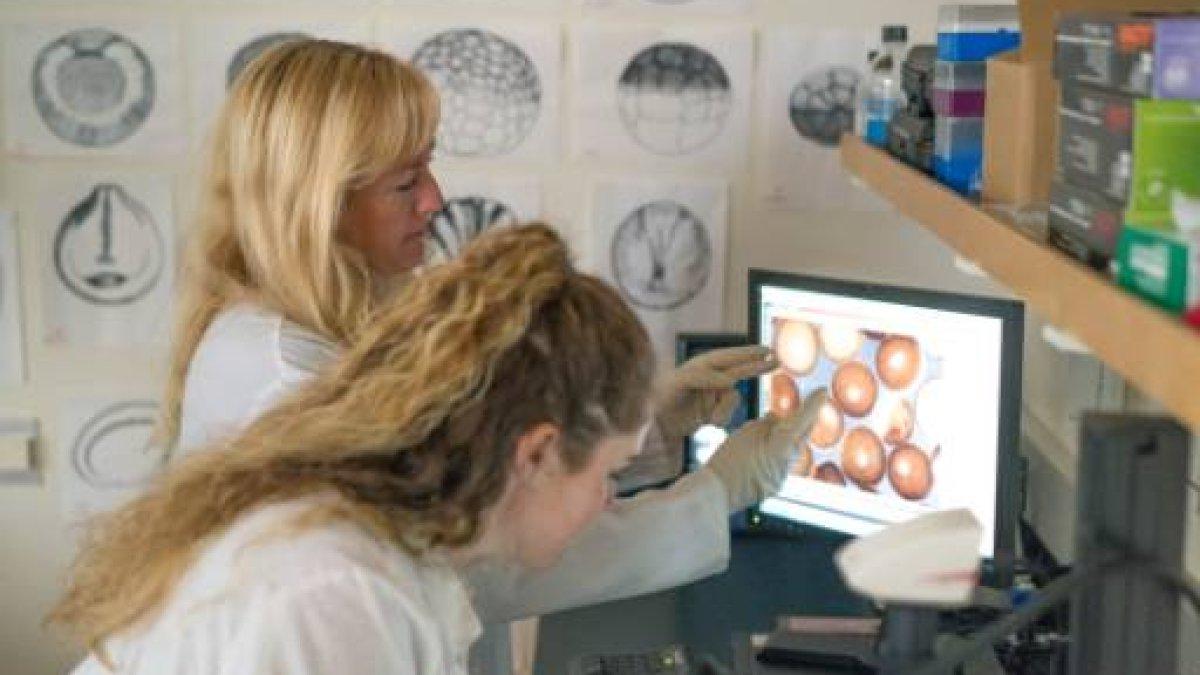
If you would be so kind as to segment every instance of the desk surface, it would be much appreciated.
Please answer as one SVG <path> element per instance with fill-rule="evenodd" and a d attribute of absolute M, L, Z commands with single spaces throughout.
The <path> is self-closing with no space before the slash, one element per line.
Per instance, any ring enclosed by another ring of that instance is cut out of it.
<path fill-rule="evenodd" d="M 770 631 L 777 616 L 787 614 L 859 616 L 869 613 L 869 603 L 845 588 L 831 558 L 840 541 L 815 533 L 805 538 L 738 537 L 733 540 L 730 567 L 725 573 L 686 586 L 644 596 L 564 612 L 542 618 L 539 634 L 535 674 L 556 675 L 567 673 L 570 660 L 579 654 L 642 651 L 678 642 L 700 654 L 711 654 L 727 665 L 733 663 L 732 637 L 736 634 Z"/>

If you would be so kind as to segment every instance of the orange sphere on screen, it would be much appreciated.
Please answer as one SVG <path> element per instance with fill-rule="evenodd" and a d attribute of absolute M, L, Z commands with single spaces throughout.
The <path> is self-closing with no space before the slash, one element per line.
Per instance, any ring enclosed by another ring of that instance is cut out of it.
<path fill-rule="evenodd" d="M 876 355 L 876 368 L 881 381 L 889 388 L 895 390 L 905 389 L 915 381 L 921 366 L 921 353 L 917 342 L 913 338 L 905 336 L 889 336 L 883 340 Z"/>
<path fill-rule="evenodd" d="M 775 354 L 785 369 L 797 376 L 807 376 L 815 367 L 818 355 L 818 345 L 816 332 L 810 323 L 794 319 L 782 319 L 777 321 L 773 345 Z"/>
<path fill-rule="evenodd" d="M 896 402 L 889 415 L 888 426 L 884 439 L 890 444 L 896 444 L 908 440 L 912 435 L 915 424 L 915 413 L 910 402 L 902 399 Z"/>
<path fill-rule="evenodd" d="M 810 443 L 820 448 L 829 448 L 836 444 L 843 434 L 844 427 L 842 414 L 831 400 L 827 400 L 822 406 L 818 412 L 817 418 L 809 436 Z"/>
<path fill-rule="evenodd" d="M 800 448 L 799 457 L 792 467 L 790 473 L 797 476 L 804 477 L 808 476 L 812 470 L 813 465 L 814 455 L 812 448 L 806 444 L 802 444 Z"/>
<path fill-rule="evenodd" d="M 932 464 L 927 454 L 915 445 L 905 443 L 900 445 L 893 451 L 888 463 L 888 473 L 890 482 L 897 493 L 906 499 L 919 500 L 927 496 L 931 490 L 933 481 Z"/>
<path fill-rule="evenodd" d="M 834 462 L 823 462 L 813 473 L 813 478 L 819 481 L 835 485 L 844 486 L 846 483 L 845 478 L 842 472 Z"/>
<path fill-rule="evenodd" d="M 870 413 L 875 404 L 878 392 L 878 386 L 870 370 L 862 362 L 852 361 L 843 364 L 835 371 L 832 382 L 833 397 L 840 409 L 850 416 L 861 418 Z"/>
<path fill-rule="evenodd" d="M 792 377 L 785 370 L 777 370 L 771 375 L 769 383 L 770 393 L 770 401 L 769 410 L 777 416 L 783 416 L 796 409 L 799 404 L 800 398 L 798 389 Z"/>
<path fill-rule="evenodd" d="M 859 486 L 865 488 L 874 487 L 881 479 L 886 469 L 886 457 L 883 446 L 876 434 L 866 427 L 857 427 L 848 433 L 842 447 L 842 466 L 846 476 Z"/>

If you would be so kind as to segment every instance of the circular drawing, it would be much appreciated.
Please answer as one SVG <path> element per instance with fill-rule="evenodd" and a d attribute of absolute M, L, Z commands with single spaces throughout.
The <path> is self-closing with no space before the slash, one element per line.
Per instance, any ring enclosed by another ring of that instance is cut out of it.
<path fill-rule="evenodd" d="M 719 61 L 708 52 L 693 45 L 681 43 L 658 43 L 640 52 L 625 68 L 621 75 L 618 90 L 618 104 L 621 121 L 637 143 L 652 152 L 664 155 L 682 155 L 706 146 L 721 132 L 729 115 L 732 103 L 732 92 L 728 76 Z"/>
<path fill-rule="evenodd" d="M 164 267 L 165 246 L 161 232 L 149 210 L 119 185 L 104 183 L 95 186 L 65 217 L 60 225 L 54 241 L 54 264 L 57 275 L 70 291 L 88 303 L 100 305 L 127 305 L 143 297 L 157 285 Z"/>
<path fill-rule="evenodd" d="M 712 249 L 705 225 L 686 206 L 670 200 L 659 200 L 641 206 L 624 219 L 614 236 L 611 247 L 612 273 L 623 293 L 636 305 L 650 310 L 669 310 L 679 307 L 693 299 L 707 283 L 712 259 Z"/>
<path fill-rule="evenodd" d="M 72 467 L 80 479 L 97 488 L 124 488 L 138 486 L 151 477 L 165 462 L 165 454 L 151 441 L 157 414 L 157 406 L 151 401 L 132 400 L 114 404 L 102 409 L 87 420 L 74 439 L 71 452 Z"/>
<path fill-rule="evenodd" d="M 492 32 L 476 29 L 460 29 L 440 33 L 424 43 L 414 54 L 413 63 L 427 73 L 439 90 L 442 106 L 438 148 L 456 156 L 497 156 L 510 152 L 526 139 L 537 122 L 542 96 L 542 85 L 535 65 L 517 45 Z"/>
<path fill-rule="evenodd" d="M 262 35 L 253 39 L 239 48 L 230 61 L 226 70 L 226 87 L 231 87 L 236 78 L 245 68 L 248 64 L 272 46 L 286 41 L 309 38 L 306 34 L 298 32 L 275 32 Z"/>
<path fill-rule="evenodd" d="M 31 74 L 33 99 L 40 116 L 54 135 L 67 142 L 86 147 L 110 146 L 129 137 L 142 125 L 152 110 L 155 100 L 155 79 L 152 65 L 140 48 L 127 38 L 104 29 L 93 28 L 73 31 L 47 44 L 37 55 Z"/>
<path fill-rule="evenodd" d="M 456 257 L 470 241 L 485 230 L 495 227 L 510 226 L 517 222 L 516 214 L 509 206 L 496 200 L 483 197 L 469 196 L 448 201 L 442 210 L 433 215 L 430 224 L 430 257 L 432 262 L 444 261 Z"/>
<path fill-rule="evenodd" d="M 790 118 L 795 129 L 802 137 L 823 145 L 836 146 L 842 134 L 853 129 L 857 91 L 862 76 L 853 68 L 841 66 L 832 66 L 811 73 L 804 77 L 792 91 L 789 103 Z"/>

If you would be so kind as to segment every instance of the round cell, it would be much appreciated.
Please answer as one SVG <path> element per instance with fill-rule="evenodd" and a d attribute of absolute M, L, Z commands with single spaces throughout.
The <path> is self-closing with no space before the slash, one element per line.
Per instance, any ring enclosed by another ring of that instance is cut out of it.
<path fill-rule="evenodd" d="M 724 67 L 711 53 L 695 45 L 677 42 L 655 43 L 638 53 L 624 69 L 619 79 L 617 99 L 620 118 L 626 129 L 638 144 L 653 153 L 671 156 L 683 155 L 708 146 L 724 129 L 732 108 L 732 88 Z"/>
<path fill-rule="evenodd" d="M 837 363 L 843 363 L 855 357 L 861 348 L 864 339 L 861 331 L 851 325 L 840 322 L 831 322 L 822 325 L 819 332 L 822 349 L 829 358 Z"/>
<path fill-rule="evenodd" d="M 530 135 L 540 115 L 543 87 L 535 64 L 519 46 L 495 33 L 479 29 L 455 29 L 438 34 L 421 45 L 413 56 L 412 63 L 426 72 L 437 88 L 441 99 L 441 114 L 437 150 L 456 156 L 474 157 L 503 155 L 512 152 Z"/>
<path fill-rule="evenodd" d="M 843 418 L 841 413 L 832 401 L 827 400 L 818 412 L 817 418 L 811 431 L 809 437 L 810 442 L 819 448 L 831 448 L 841 439 L 844 428 Z"/>
<path fill-rule="evenodd" d="M 888 426 L 885 435 L 885 440 L 890 444 L 897 444 L 908 440 L 914 431 L 915 421 L 915 413 L 912 405 L 909 401 L 901 399 L 895 402 L 888 418 Z"/>
<path fill-rule="evenodd" d="M 247 65 L 271 47 L 281 43 L 293 40 L 304 39 L 310 37 L 304 33 L 287 31 L 269 33 L 256 37 L 239 48 L 231 59 L 226 69 L 226 87 L 231 87 L 239 74 L 245 69 Z"/>
<path fill-rule="evenodd" d="M 812 372 L 817 362 L 818 352 L 817 335 L 812 325 L 804 321 L 795 319 L 778 319 L 775 323 L 775 329 L 773 341 L 773 351 L 784 367 L 796 376 L 805 376 Z"/>
<path fill-rule="evenodd" d="M 843 133 L 853 131 L 857 93 L 861 78 L 859 72 L 853 68 L 845 66 L 831 66 L 808 73 L 793 89 L 789 99 L 789 115 L 794 128 L 801 137 L 825 146 L 837 146 Z"/>
<path fill-rule="evenodd" d="M 859 361 L 850 361 L 839 366 L 834 374 L 832 382 L 833 397 L 840 409 L 848 415 L 860 418 L 869 414 L 874 407 L 878 392 L 878 387 L 874 378 L 869 369 Z"/>
<path fill-rule="evenodd" d="M 137 45 L 122 35 L 98 27 L 69 32 L 50 42 L 37 53 L 31 74 L 32 97 L 39 116 L 54 135 L 65 142 L 84 147 L 101 147 L 113 145 L 129 137 L 143 125 L 154 106 L 156 92 L 154 71 L 149 59 Z"/>
<path fill-rule="evenodd" d="M 888 475 L 893 488 L 902 497 L 909 500 L 920 500 L 927 496 L 931 490 L 933 482 L 932 464 L 928 455 L 916 445 L 904 443 L 894 449 L 888 461 Z"/>
<path fill-rule="evenodd" d="M 619 287 L 630 302 L 645 309 L 661 311 L 677 308 L 692 300 L 707 285 L 712 263 L 712 249 L 706 226 L 686 206 L 670 200 L 659 200 L 641 206 L 626 217 L 619 226 L 611 244 L 612 273 Z"/>
<path fill-rule="evenodd" d="M 517 216 L 513 209 L 498 200 L 477 196 L 467 196 L 447 201 L 441 210 L 432 216 L 429 225 L 430 235 L 427 240 L 427 258 L 432 264 L 457 257 L 470 242 L 481 233 L 492 228 L 511 226 L 517 224 Z"/>
<path fill-rule="evenodd" d="M 819 481 L 835 485 L 846 486 L 846 479 L 842 472 L 834 462 L 824 462 L 814 470 L 812 477 Z"/>
<path fill-rule="evenodd" d="M 886 457 L 882 443 L 874 432 L 865 427 L 856 427 L 848 432 L 842 445 L 841 464 L 847 477 L 862 488 L 870 488 L 879 483 L 886 470 Z"/>
<path fill-rule="evenodd" d="M 126 305 L 141 299 L 158 284 L 164 268 L 166 251 L 162 233 L 148 209 L 121 186 L 109 183 L 97 185 L 66 214 L 57 231 L 53 247 L 55 271 L 59 279 L 71 293 L 88 303 L 98 305 Z"/>
<path fill-rule="evenodd" d="M 814 456 L 813 449 L 806 444 L 801 444 L 797 459 L 790 469 L 790 473 L 796 476 L 805 477 L 809 476 L 813 468 Z"/>
<path fill-rule="evenodd" d="M 916 379 L 921 367 L 921 355 L 919 345 L 915 339 L 905 336 L 889 336 L 882 341 L 876 355 L 876 369 L 882 382 L 892 390 L 902 390 L 911 385 Z"/>
<path fill-rule="evenodd" d="M 152 441 L 158 407 L 152 401 L 124 401 L 102 409 L 87 420 L 74 438 L 71 448 L 72 467 L 80 479 L 96 488 L 126 488 L 141 485 L 163 466 L 165 458 L 162 448 Z"/>
<path fill-rule="evenodd" d="M 800 400 L 799 392 L 793 379 L 786 371 L 778 370 L 770 376 L 770 411 L 775 415 L 781 417 L 796 409 Z"/>

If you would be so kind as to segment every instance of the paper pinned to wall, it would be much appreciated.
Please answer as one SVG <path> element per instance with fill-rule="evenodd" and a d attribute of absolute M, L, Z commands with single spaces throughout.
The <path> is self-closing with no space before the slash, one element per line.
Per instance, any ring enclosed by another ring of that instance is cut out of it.
<path fill-rule="evenodd" d="M 58 462 L 62 508 L 67 524 L 77 525 L 90 516 L 116 508 L 137 494 L 159 472 L 167 459 L 161 447 L 151 441 L 158 414 L 158 404 L 149 397 L 89 396 L 66 401 L 59 412 L 59 451 Z"/>
<path fill-rule="evenodd" d="M 722 182 L 691 180 L 610 181 L 594 184 L 591 207 L 592 265 L 596 272 L 618 288 L 648 328 L 661 367 L 673 365 L 675 339 L 677 332 L 715 330 L 722 326 L 728 213 L 728 185 Z"/>
<path fill-rule="evenodd" d="M 716 164 L 727 168 L 742 162 L 748 154 L 752 53 L 752 34 L 748 28 L 666 28 L 619 26 L 588 26 L 579 31 L 574 68 L 576 81 L 574 147 L 576 157 L 685 163 L 701 166 Z"/>
<path fill-rule="evenodd" d="M 509 226 L 542 217 L 541 184 L 539 178 L 510 176 L 498 177 L 482 174 L 468 174 L 449 172 L 438 172 L 438 178 L 444 201 L 444 208 L 430 218 L 430 262 L 436 263 L 455 257 L 478 235 L 493 228 Z"/>
<path fill-rule="evenodd" d="M 586 9 L 643 9 L 647 11 L 666 12 L 675 14 L 698 13 L 743 13 L 749 10 L 752 4 L 751 0 L 575 0 Z"/>
<path fill-rule="evenodd" d="M 50 344 L 123 347 L 166 344 L 170 327 L 170 303 L 176 244 L 173 224 L 170 177 L 155 173 L 83 172 L 48 176 L 38 181 L 32 204 L 26 210 L 31 228 L 43 234 L 38 264 L 42 271 L 42 295 L 45 341 Z"/>
<path fill-rule="evenodd" d="M 22 337 L 19 253 L 17 236 L 12 211 L 0 211 L 0 386 L 18 386 L 23 384 L 25 369 Z"/>
<path fill-rule="evenodd" d="M 437 148 L 437 155 L 462 158 L 555 161 L 559 147 L 559 82 L 561 75 L 561 37 L 558 25 L 488 24 L 395 25 L 386 32 L 395 37 L 386 45 L 424 71 L 440 91 L 441 115 Z"/>
<path fill-rule="evenodd" d="M 192 23 L 187 35 L 187 45 L 192 76 L 190 100 L 196 139 L 201 140 L 205 138 L 233 80 L 253 58 L 280 42 L 299 37 L 323 38 L 363 44 L 371 40 L 371 27 L 367 20 L 343 21 L 292 20 L 280 17 L 276 19 L 203 21 Z"/>
<path fill-rule="evenodd" d="M 881 211 L 887 208 L 883 201 L 867 190 L 853 184 L 847 171 L 842 167 L 837 144 L 842 133 L 853 133 L 858 91 L 865 85 L 867 57 L 872 35 L 862 31 L 790 27 L 766 30 L 763 43 L 759 90 L 765 98 L 759 108 L 759 129 L 765 136 L 760 198 L 766 207 L 783 210 L 838 211 Z"/>
<path fill-rule="evenodd" d="M 11 25 L 7 28 L 5 51 L 7 147 L 10 152 L 27 155 L 68 155 L 161 154 L 181 150 L 186 144 L 181 105 L 178 33 L 172 23 L 57 22 Z"/>

